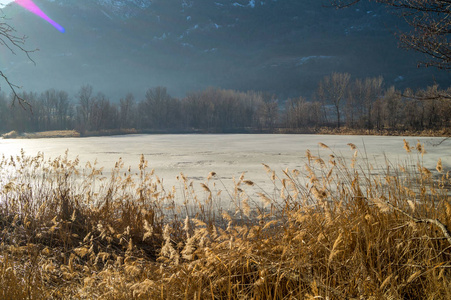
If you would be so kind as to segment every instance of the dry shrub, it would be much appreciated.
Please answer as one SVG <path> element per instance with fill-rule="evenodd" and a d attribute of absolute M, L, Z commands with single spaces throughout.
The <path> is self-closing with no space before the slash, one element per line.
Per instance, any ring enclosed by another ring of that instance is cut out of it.
<path fill-rule="evenodd" d="M 78 159 L 69 160 L 67 155 L 48 161 L 41 155 L 29 157 L 24 154 L 1 161 L 0 216 L 0 299 L 316 299 L 451 299 L 451 241 L 448 237 L 451 226 L 450 179 L 440 160 L 436 171 L 412 162 L 416 154 L 409 153 L 405 164 L 397 168 L 385 167 L 375 176 L 369 162 L 359 166 L 360 151 L 352 143 L 350 159 L 335 154 L 324 144 L 320 144 L 327 159 L 308 154 L 305 170 L 284 170 L 280 176 L 268 166 L 264 167 L 274 185 L 274 191 L 246 192 L 246 188 L 256 188 L 256 183 L 241 176 L 232 188 L 225 187 L 213 171 L 199 189 L 181 173 L 179 177 L 181 189 L 166 189 L 156 175 L 147 169 L 147 161 L 141 156 L 137 175 L 124 168 L 120 160 L 108 178 L 102 175 L 103 170 L 93 163 L 80 168 Z M 223 211 L 215 205 L 225 199 L 235 205 L 232 211 Z M 424 154 L 424 147 L 417 146 L 418 155 Z"/>
<path fill-rule="evenodd" d="M 10 132 L 3 134 L 1 137 L 5 139 L 13 139 L 18 137 L 21 135 L 16 131 L 10 131 Z"/>

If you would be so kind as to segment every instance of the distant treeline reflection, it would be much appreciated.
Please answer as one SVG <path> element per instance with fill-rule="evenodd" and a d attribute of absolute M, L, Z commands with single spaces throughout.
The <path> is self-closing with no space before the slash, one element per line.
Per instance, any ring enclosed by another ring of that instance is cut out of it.
<path fill-rule="evenodd" d="M 17 106 L 11 110 L 11 99 L 4 94 L 0 95 L 0 132 L 4 133 L 14 130 L 20 132 L 36 132 L 54 130 L 76 130 L 80 132 L 125 129 L 133 128 L 141 131 L 170 132 L 303 132 L 317 128 L 337 128 L 379 130 L 388 132 L 432 130 L 440 131 L 450 127 L 451 115 L 451 88 L 444 90 L 436 86 L 416 91 L 406 90 L 401 92 L 392 87 L 385 88 L 381 77 L 351 80 L 350 74 L 335 73 L 325 77 L 319 84 L 317 93 L 311 98 L 279 99 L 271 94 L 253 91 L 243 92 L 213 88 L 191 93 L 181 99 L 172 97 L 164 86 L 150 88 L 142 99 L 137 99 L 129 93 L 116 104 L 101 92 L 95 93 L 92 86 L 88 85 L 81 87 L 76 95 L 72 98 L 65 91 L 50 89 L 40 94 L 23 92 L 20 96 L 27 100 L 32 110 Z"/>

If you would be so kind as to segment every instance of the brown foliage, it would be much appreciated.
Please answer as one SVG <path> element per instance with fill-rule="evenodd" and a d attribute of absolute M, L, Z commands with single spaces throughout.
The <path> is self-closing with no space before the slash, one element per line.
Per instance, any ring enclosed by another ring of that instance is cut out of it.
<path fill-rule="evenodd" d="M 379 174 L 358 164 L 361 154 L 356 146 L 350 143 L 351 161 L 332 152 L 326 144 L 321 144 L 320 151 L 332 158 L 327 161 L 308 152 L 309 160 L 305 162 L 305 170 L 285 170 L 281 177 L 268 166 L 264 165 L 274 185 L 274 193 L 260 192 L 257 197 L 246 189 L 255 188 L 255 184 L 241 176 L 229 191 L 212 172 L 197 192 L 192 181 L 180 174 L 181 189 L 165 189 L 153 171 L 148 171 L 146 160 L 142 156 L 137 175 L 124 170 L 120 160 L 108 179 L 95 164 L 87 164 L 83 169 L 65 156 L 47 162 L 42 155 L 28 157 L 23 154 L 0 162 L 3 181 L 0 192 L 0 298 L 9 299 L 279 299 L 353 298 L 378 299 L 449 299 L 451 295 L 450 253 L 451 204 L 449 198 L 450 174 L 441 163 L 437 163 L 438 173 L 428 166 L 412 164 L 413 151 L 424 154 L 423 144 L 411 149 L 404 166 L 379 168 Z M 223 196 L 236 208 L 228 212 L 215 208 Z"/>

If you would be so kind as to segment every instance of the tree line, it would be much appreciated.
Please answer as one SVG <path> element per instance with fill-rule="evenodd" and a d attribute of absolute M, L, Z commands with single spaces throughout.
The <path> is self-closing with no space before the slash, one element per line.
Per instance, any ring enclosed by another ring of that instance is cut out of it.
<path fill-rule="evenodd" d="M 145 132 L 301 132 L 325 127 L 334 128 L 364 129 L 392 131 L 442 130 L 450 127 L 451 119 L 451 89 L 444 90 L 434 86 L 415 91 L 408 89 L 402 92 L 392 87 L 385 88 L 382 77 L 352 79 L 350 75 L 345 73 L 334 73 L 322 79 L 314 96 L 310 100 L 303 97 L 291 99 L 279 99 L 274 95 L 268 93 L 251 91 L 245 92 L 212 88 L 190 93 L 180 99 L 171 96 L 165 87 L 154 87 L 149 89 L 142 99 L 136 100 L 133 94 L 128 94 L 117 103 L 113 102 L 102 92 L 95 93 L 93 87 L 89 85 L 82 86 L 73 98 L 65 91 L 50 89 L 42 93 L 24 92 L 20 94 L 21 98 L 26 99 L 31 109 L 24 109 L 18 106 L 11 108 L 11 96 L 0 94 L 0 132 L 8 132 L 14 130 L 20 132 L 34 132 L 54 130 L 77 130 L 82 134 L 101 131 L 128 129 L 134 129 Z"/>

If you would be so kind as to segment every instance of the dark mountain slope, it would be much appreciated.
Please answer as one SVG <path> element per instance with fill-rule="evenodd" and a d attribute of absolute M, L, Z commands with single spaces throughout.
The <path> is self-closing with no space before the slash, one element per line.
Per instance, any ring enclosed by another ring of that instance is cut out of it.
<path fill-rule="evenodd" d="M 180 96 L 187 92 L 211 86 L 244 90 L 252 89 L 269 91 L 284 97 L 311 94 L 321 77 L 332 72 L 349 72 L 356 77 L 383 75 L 388 85 L 395 84 L 399 87 L 421 87 L 431 84 L 434 78 L 443 85 L 449 85 L 449 74 L 431 69 L 416 69 L 418 54 L 398 49 L 392 30 L 404 26 L 397 17 L 386 13 L 385 8 L 372 4 L 361 5 L 347 10 L 337 10 L 322 6 L 327 2 L 290 0 L 268 1 L 221 1 L 197 0 L 187 1 L 173 0 L 83 1 L 65 0 L 36 2 L 52 18 L 67 28 L 63 35 L 37 17 L 15 5 L 5 8 L 4 13 L 19 32 L 29 36 L 28 48 L 38 47 L 40 51 L 33 54 L 36 66 L 29 62 L 24 55 L 9 55 L 2 50 L 2 67 L 14 82 L 23 86 L 25 90 L 64 89 L 74 94 L 82 84 L 90 84 L 115 100 L 131 91 L 139 97 L 150 87 L 166 85 L 171 93 Z"/>

